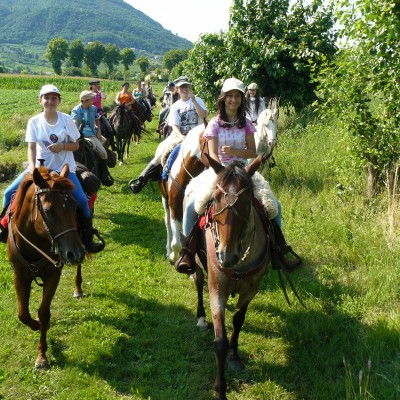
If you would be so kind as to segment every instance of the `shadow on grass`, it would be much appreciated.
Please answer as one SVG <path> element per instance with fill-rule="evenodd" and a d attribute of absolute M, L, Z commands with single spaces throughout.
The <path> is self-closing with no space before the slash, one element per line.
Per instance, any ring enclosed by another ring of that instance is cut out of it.
<path fill-rule="evenodd" d="M 192 312 L 179 305 L 166 306 L 155 300 L 144 299 L 128 291 L 116 291 L 114 293 L 105 295 L 98 293 L 94 295 L 98 300 L 125 304 L 132 311 L 124 319 L 107 316 L 89 316 L 85 320 L 112 327 L 120 331 L 120 336 L 115 342 L 111 351 L 105 352 L 92 362 L 85 361 L 74 363 L 69 362 L 69 366 L 77 367 L 86 374 L 101 377 L 120 394 L 142 396 L 139 398 L 186 400 L 193 397 L 197 400 L 208 400 L 212 392 L 214 367 L 213 334 L 211 329 L 205 332 L 199 332 L 195 325 L 196 319 Z M 66 364 L 62 346 L 51 339 L 54 359 L 60 367 Z M 203 382 L 198 382 L 198 376 L 203 376 Z"/>

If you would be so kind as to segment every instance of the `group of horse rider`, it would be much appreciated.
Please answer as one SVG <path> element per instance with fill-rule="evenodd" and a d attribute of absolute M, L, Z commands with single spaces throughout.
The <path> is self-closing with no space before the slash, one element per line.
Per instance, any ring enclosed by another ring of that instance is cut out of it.
<path fill-rule="evenodd" d="M 76 176 L 76 165 L 73 153 L 79 147 L 78 140 L 81 135 L 90 142 L 100 158 L 99 165 L 101 169 L 107 170 L 107 152 L 103 145 L 106 139 L 101 135 L 100 120 L 108 130 L 113 131 L 104 113 L 101 101 L 107 97 L 101 89 L 99 80 L 94 79 L 89 82 L 89 90 L 81 91 L 80 102 L 69 115 L 60 112 L 57 108 L 61 101 L 61 92 L 53 85 L 46 85 L 41 88 L 39 95 L 39 101 L 43 111 L 29 120 L 25 139 L 28 144 L 28 168 L 5 190 L 0 224 L 1 232 L 0 241 L 6 242 L 8 234 L 6 212 L 12 198 L 24 176 L 40 165 L 39 159 L 43 159 L 46 167 L 60 173 L 63 164 L 68 163 L 71 171 L 70 178 L 75 186 L 74 195 L 78 203 L 78 209 L 81 216 L 86 248 L 89 253 L 95 253 L 103 250 L 105 244 L 96 242 L 92 239 L 96 232 L 93 228 L 92 220 L 93 216 L 88 206 L 87 198 L 79 180 Z M 251 83 L 246 89 L 243 82 L 235 78 L 225 79 L 217 104 L 217 113 L 205 129 L 204 136 L 208 143 L 209 155 L 224 166 L 234 162 L 247 163 L 247 159 L 255 157 L 255 145 L 254 134 L 257 117 L 265 108 L 265 103 L 259 94 L 257 83 Z M 167 149 L 184 139 L 190 130 L 206 121 L 208 111 L 202 99 L 193 93 L 191 82 L 184 75 L 169 83 L 163 93 L 163 108 L 160 113 L 160 117 L 166 119 L 172 133 L 158 145 L 154 157 L 145 167 L 138 178 L 131 180 L 128 185 L 133 194 L 140 193 L 149 180 L 158 180 L 161 175 L 161 159 Z M 151 112 L 151 106 L 148 102 L 148 94 L 153 95 L 150 83 L 145 87 L 144 82 L 138 81 L 135 89 L 131 93 L 128 82 L 122 83 L 122 90 L 116 95 L 116 103 L 123 103 L 130 118 L 134 118 L 130 105 L 137 101 L 147 112 Z M 275 220 L 279 228 L 281 227 L 281 208 L 265 180 L 260 184 L 271 195 L 263 205 L 268 218 Z M 185 245 L 180 258 L 176 264 L 177 271 L 189 274 L 193 273 L 194 241 Z M 195 197 L 189 202 L 184 214 L 183 233 L 187 238 L 192 231 L 197 231 L 197 214 L 195 210 Z M 299 260 L 286 259 L 288 267 L 293 268 L 299 264 Z M 203 172 L 202 182 L 212 182 L 212 179 L 204 178 L 208 172 Z"/>
<path fill-rule="evenodd" d="M 217 114 L 208 124 L 203 135 L 208 143 L 209 155 L 215 160 L 223 165 L 228 165 L 234 162 L 246 164 L 248 159 L 256 157 L 256 149 L 254 135 L 256 130 L 255 125 L 258 116 L 266 107 L 258 92 L 258 87 L 256 83 L 252 83 L 248 86 L 246 95 L 244 83 L 235 78 L 225 79 L 217 104 Z M 208 114 L 207 108 L 201 99 L 193 94 L 191 84 L 186 77 L 180 77 L 167 88 L 176 87 L 180 98 L 169 106 L 168 124 L 172 127 L 171 135 L 159 144 L 152 160 L 146 166 L 138 178 L 131 180 L 128 184 L 131 191 L 135 194 L 140 192 L 149 180 L 156 180 L 160 178 L 162 156 L 172 143 L 182 141 L 191 129 L 204 122 Z M 183 233 L 186 238 L 186 244 L 183 248 L 181 254 L 175 265 L 178 272 L 190 274 L 194 273 L 194 256 L 196 252 L 198 229 L 198 216 L 195 209 L 196 195 L 187 198 L 183 221 Z M 263 206 L 267 217 L 275 221 L 276 229 L 280 231 L 282 223 L 281 210 L 281 205 L 272 192 L 267 181 L 258 173 L 258 188 L 260 197 L 264 194 Z M 282 240 L 277 247 L 280 259 L 289 270 L 296 268 L 302 262 L 299 258 L 285 242 L 283 235 L 278 235 Z M 201 191 L 197 196 L 204 195 L 205 187 L 214 182 L 212 176 L 208 175 L 209 169 L 196 178 L 198 183 L 193 186 Z M 288 253 L 292 254 L 292 258 L 287 257 Z"/>

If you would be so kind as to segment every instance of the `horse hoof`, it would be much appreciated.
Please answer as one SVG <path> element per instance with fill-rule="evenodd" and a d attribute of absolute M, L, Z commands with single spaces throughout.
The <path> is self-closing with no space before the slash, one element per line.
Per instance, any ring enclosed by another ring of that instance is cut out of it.
<path fill-rule="evenodd" d="M 35 363 L 35 369 L 40 370 L 48 370 L 50 367 L 47 359 L 38 358 Z"/>
<path fill-rule="evenodd" d="M 83 292 L 79 291 L 74 291 L 73 296 L 74 298 L 79 299 L 83 298 L 84 296 L 83 297 Z"/>
<path fill-rule="evenodd" d="M 119 165 L 122 166 L 123 164 L 122 160 L 121 162 L 120 160 Z"/>
<path fill-rule="evenodd" d="M 232 370 L 236 372 L 240 372 L 240 371 L 244 370 L 244 364 L 239 360 L 228 359 L 228 367 Z"/>
<path fill-rule="evenodd" d="M 204 331 L 208 329 L 208 324 L 205 318 L 206 317 L 200 317 L 198 320 L 197 324 L 196 325 L 200 330 Z"/>

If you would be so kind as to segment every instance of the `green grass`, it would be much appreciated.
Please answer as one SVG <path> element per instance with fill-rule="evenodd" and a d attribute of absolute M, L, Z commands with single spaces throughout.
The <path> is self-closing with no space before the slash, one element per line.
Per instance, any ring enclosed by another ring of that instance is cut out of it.
<path fill-rule="evenodd" d="M 399 242 L 386 242 L 385 198 L 368 205 L 359 190 L 339 196 L 332 167 L 326 161 L 337 140 L 333 130 L 310 119 L 303 128 L 297 123 L 284 125 L 285 118 L 281 113 L 282 127 L 275 156 L 278 165 L 271 171 L 269 180 L 283 206 L 284 232 L 289 242 L 304 259 L 304 267 L 291 275 L 307 309 L 303 309 L 289 290 L 292 306 L 286 304 L 275 273 L 271 270 L 264 278 L 259 293 L 250 305 L 239 343 L 239 350 L 247 367 L 242 373 L 227 372 L 229 400 L 279 399 L 283 400 L 400 399 L 400 276 L 398 268 Z M 107 241 L 106 250 L 84 263 L 83 273 L 85 297 L 80 301 L 72 298 L 74 269 L 66 266 L 53 303 L 48 354 L 52 367 L 48 372 L 33 371 L 39 334 L 19 323 L 12 270 L 7 261 L 5 245 L 0 244 L 0 335 L 2 342 L 0 349 L 0 399 L 102 399 L 207 400 L 212 398 L 215 369 L 212 328 L 205 332 L 196 330 L 196 295 L 193 282 L 173 269 L 165 259 L 165 231 L 160 194 L 148 187 L 135 196 L 130 193 L 126 183 L 138 174 L 152 157 L 159 140 L 155 134 L 144 138 L 140 145 L 131 145 L 131 156 L 124 165 L 111 170 L 115 183 L 111 188 L 101 188 L 98 196 L 95 223 Z M 34 284 L 30 311 L 35 315 L 40 297 L 40 288 Z M 231 331 L 231 319 L 236 299 L 231 299 L 227 311 L 228 330 Z M 66 108 L 78 94 L 66 92 L 64 104 Z M 27 120 L 27 114 L 17 111 L 21 121 Z M 363 369 L 363 380 L 361 389 L 357 378 Z M 208 297 L 205 293 L 206 309 L 209 318 Z M 1 194 L 8 184 L 3 182 L 0 186 Z M 152 133 L 157 125 L 154 121 L 150 126 Z M 371 359 L 371 371 L 366 370 Z"/>

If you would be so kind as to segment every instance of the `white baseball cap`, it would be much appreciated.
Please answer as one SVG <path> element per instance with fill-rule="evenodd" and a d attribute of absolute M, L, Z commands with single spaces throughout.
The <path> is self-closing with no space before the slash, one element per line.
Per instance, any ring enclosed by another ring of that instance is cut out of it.
<path fill-rule="evenodd" d="M 40 91 L 39 97 L 40 97 L 47 94 L 52 93 L 59 94 L 57 95 L 61 96 L 59 89 L 55 86 L 51 84 L 43 85 Z"/>
<path fill-rule="evenodd" d="M 245 87 L 243 82 L 235 78 L 229 78 L 225 80 L 222 88 L 222 92 L 226 93 L 232 90 L 238 90 L 243 93 L 245 93 Z"/>

